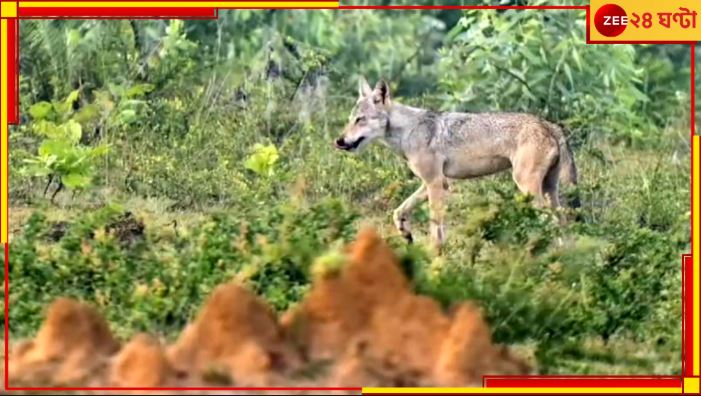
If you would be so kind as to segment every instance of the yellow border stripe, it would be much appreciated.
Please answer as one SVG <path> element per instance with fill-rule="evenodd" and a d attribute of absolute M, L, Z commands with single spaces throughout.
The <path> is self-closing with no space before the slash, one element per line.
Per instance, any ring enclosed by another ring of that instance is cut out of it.
<path fill-rule="evenodd" d="M 647 393 L 678 394 L 682 393 L 682 388 L 604 388 L 569 388 L 561 387 L 515 388 L 383 388 L 369 387 L 367 388 L 362 388 L 362 394 L 429 394 L 433 393 L 448 394 L 482 394 L 527 393 L 544 394 L 583 393 L 588 394 L 592 393 L 603 394 L 643 394 Z"/>
<path fill-rule="evenodd" d="M 306 7 L 311 8 L 335 8 L 339 6 L 339 1 L 292 1 L 288 2 L 282 1 L 246 1 L 236 2 L 226 1 L 218 2 L 214 1 L 196 2 L 180 2 L 136 1 L 111 1 L 99 2 L 89 1 L 85 2 L 71 1 L 62 2 L 32 1 L 19 1 L 19 8 L 54 7 L 95 7 L 99 8 L 112 7 L 127 7 L 131 8 L 146 7 L 160 7 L 179 8 L 183 7 L 192 8 L 245 8 L 249 7 L 262 8 Z"/>
<path fill-rule="evenodd" d="M 6 200 L 8 188 L 8 181 L 5 175 L 9 175 L 9 171 L 5 169 L 8 163 L 8 114 L 6 105 L 8 97 L 7 87 L 8 77 L 8 61 L 7 57 L 8 51 L 8 20 L 3 18 L 0 22 L 0 37 L 2 37 L 0 45 L 0 109 L 0 137 L 2 140 L 0 143 L 0 157 L 2 172 L 0 186 L 0 208 L 1 212 L 0 227 L 0 241 L 7 244 L 8 238 L 7 222 L 8 206 Z"/>
<path fill-rule="evenodd" d="M 693 344 L 695 346 L 693 350 L 693 376 L 699 376 L 699 372 L 700 350 L 699 346 L 700 334 L 699 292 L 701 288 L 700 279 L 700 267 L 699 263 L 701 259 L 699 252 L 701 247 L 700 206 L 699 188 L 701 179 L 699 174 L 701 169 L 700 165 L 701 155 L 700 145 L 701 137 L 694 135 L 692 138 L 693 162 L 692 167 L 692 176 L 694 191 L 692 191 L 693 201 L 693 242 L 692 240 L 693 249 L 692 253 L 693 259 L 693 308 L 692 312 Z"/>

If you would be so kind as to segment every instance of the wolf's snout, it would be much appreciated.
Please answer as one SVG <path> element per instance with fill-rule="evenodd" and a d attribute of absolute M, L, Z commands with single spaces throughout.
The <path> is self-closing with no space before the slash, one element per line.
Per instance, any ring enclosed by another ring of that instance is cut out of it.
<path fill-rule="evenodd" d="M 335 141 L 335 144 L 336 148 L 342 149 L 344 150 L 348 149 L 349 145 L 347 144 L 342 136 Z"/>
<path fill-rule="evenodd" d="M 342 150 L 349 151 L 355 151 L 365 139 L 365 137 L 361 137 L 352 142 L 347 142 L 344 137 L 340 137 L 342 138 L 337 139 L 335 143 L 336 147 Z"/>

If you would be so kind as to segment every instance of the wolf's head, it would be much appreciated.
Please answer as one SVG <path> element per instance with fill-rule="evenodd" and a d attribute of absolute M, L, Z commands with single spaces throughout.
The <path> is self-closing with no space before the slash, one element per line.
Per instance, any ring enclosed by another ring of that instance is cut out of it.
<path fill-rule="evenodd" d="M 385 137 L 389 124 L 389 111 L 391 104 L 389 86 L 385 81 L 379 80 L 374 89 L 370 87 L 365 78 L 361 77 L 359 83 L 359 96 L 355 105 L 349 117 L 349 121 L 344 130 L 342 136 L 335 141 L 335 146 L 340 149 L 348 151 L 356 151 L 374 139 Z"/>

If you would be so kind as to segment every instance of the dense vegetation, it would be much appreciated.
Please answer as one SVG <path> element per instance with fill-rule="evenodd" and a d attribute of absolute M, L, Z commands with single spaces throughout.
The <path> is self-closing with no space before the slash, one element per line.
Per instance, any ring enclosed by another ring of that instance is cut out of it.
<path fill-rule="evenodd" d="M 21 21 L 21 126 L 11 129 L 11 333 L 16 337 L 32 334 L 40 323 L 43 307 L 58 295 L 77 296 L 97 303 L 122 336 L 144 329 L 168 336 L 186 322 L 215 285 L 234 277 L 247 282 L 281 311 L 297 302 L 307 289 L 313 259 L 336 249 L 363 224 L 375 224 L 398 250 L 417 290 L 445 303 L 472 298 L 482 303 L 498 341 L 514 344 L 533 354 L 542 373 L 680 373 L 681 255 L 689 250 L 689 46 L 586 45 L 583 11 L 430 10 L 426 11 L 227 11 L 213 21 Z M 419 244 L 407 247 L 391 228 L 390 212 L 419 185 L 399 158 L 378 145 L 357 156 L 334 151 L 330 143 L 339 135 L 355 97 L 358 74 L 390 80 L 396 101 L 443 110 L 480 111 L 530 111 L 566 125 L 581 175 L 580 186 L 564 190 L 565 197 L 579 196 L 583 203 L 567 226 L 559 228 L 548 214 L 534 208 L 517 191 L 508 174 L 457 184 L 449 202 L 448 245 L 444 256 L 435 258 L 425 251 L 427 207 L 416 211 Z"/>

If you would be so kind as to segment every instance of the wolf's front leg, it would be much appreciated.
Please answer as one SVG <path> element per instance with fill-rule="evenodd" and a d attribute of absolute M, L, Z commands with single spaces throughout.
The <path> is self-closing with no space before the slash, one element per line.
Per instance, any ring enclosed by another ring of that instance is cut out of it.
<path fill-rule="evenodd" d="M 444 214 L 445 210 L 444 203 L 446 192 L 446 185 L 443 179 L 437 179 L 428 184 L 427 189 L 430 209 L 431 233 L 435 251 L 440 256 L 442 248 L 446 235 L 444 223 Z"/>
<path fill-rule="evenodd" d="M 409 243 L 413 243 L 413 237 L 411 233 L 410 218 L 412 211 L 422 202 L 427 198 L 427 190 L 426 186 L 422 184 L 422 186 L 418 189 L 397 208 L 393 213 L 393 220 L 396 228 Z"/>

